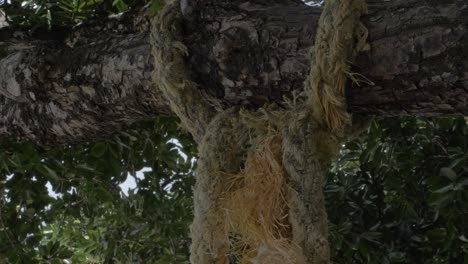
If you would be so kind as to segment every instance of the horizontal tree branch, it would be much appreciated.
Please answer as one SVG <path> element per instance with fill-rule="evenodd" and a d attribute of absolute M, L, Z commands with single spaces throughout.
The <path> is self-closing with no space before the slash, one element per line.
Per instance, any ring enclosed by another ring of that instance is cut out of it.
<path fill-rule="evenodd" d="M 153 63 L 149 41 L 149 18 L 144 14 L 139 13 L 109 18 L 105 23 L 84 25 L 77 28 L 64 38 L 62 33 L 51 32 L 41 35 L 41 39 L 29 37 L 27 33 L 4 34 L 4 39 L 0 39 L 8 44 L 8 55 L 0 60 L 0 110 L 2 117 L 0 121 L 0 134 L 31 140 L 43 146 L 53 145 L 59 143 L 69 143 L 96 137 L 101 137 L 116 130 L 123 124 L 163 114 L 171 114 L 168 106 L 151 79 Z"/>
<path fill-rule="evenodd" d="M 149 18 L 144 10 L 126 14 L 95 23 L 84 24 L 68 32 L 46 32 L 38 35 L 0 30 L 0 127 L 0 134 L 25 139 L 30 139 L 43 146 L 59 143 L 69 143 L 91 138 L 116 129 L 125 123 L 171 113 L 152 78 L 153 62 L 149 40 Z M 462 0 L 449 0 L 440 2 L 417 0 L 406 1 L 400 0 L 389 1 L 373 0 L 369 2 L 370 14 L 363 19 L 369 29 L 370 52 L 361 55 L 353 70 L 362 75 L 354 75 L 362 83 L 351 85 L 347 92 L 350 112 L 369 115 L 392 116 L 404 114 L 423 116 L 446 115 L 468 115 L 468 31 L 468 4 Z M 192 68 L 193 78 L 204 92 L 219 100 L 219 105 L 255 108 L 269 102 L 281 102 L 284 96 L 292 96 L 293 91 L 302 91 L 304 79 L 309 69 L 309 53 L 314 41 L 316 27 L 321 11 L 320 7 L 308 7 L 296 0 L 216 1 L 195 1 L 181 1 L 185 19 L 185 42 L 190 52 L 188 62 Z"/>
<path fill-rule="evenodd" d="M 362 55 L 355 70 L 375 82 L 374 86 L 364 85 L 360 87 L 354 86 L 351 90 L 348 100 L 351 112 L 384 116 L 410 115 L 415 116 L 440 116 L 461 115 L 468 116 L 468 2 L 461 0 L 441 1 L 401 0 L 384 1 L 378 0 L 368 0 L 370 13 L 364 18 L 370 33 L 371 52 Z"/>

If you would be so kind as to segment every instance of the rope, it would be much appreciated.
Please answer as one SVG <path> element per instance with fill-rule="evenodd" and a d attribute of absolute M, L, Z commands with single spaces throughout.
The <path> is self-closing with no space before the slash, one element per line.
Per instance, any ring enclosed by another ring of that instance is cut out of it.
<path fill-rule="evenodd" d="M 366 41 L 368 33 L 366 28 L 360 21 L 361 15 L 367 12 L 366 0 L 327 0 L 320 19 L 314 49 L 311 58 L 311 70 L 307 82 L 311 88 L 310 101 L 315 118 L 324 123 L 330 130 L 338 135 L 344 135 L 346 128 L 351 125 L 351 116 L 346 110 L 345 88 L 348 83 L 348 79 L 354 79 L 350 69 L 350 65 L 355 59 L 358 52 L 370 49 Z"/>
<path fill-rule="evenodd" d="M 212 101 L 208 95 L 202 93 L 197 84 L 190 78 L 191 72 L 187 65 L 185 58 L 188 56 L 188 48 L 183 44 L 182 23 L 182 15 L 179 1 L 171 1 L 160 11 L 153 21 L 151 36 L 152 51 L 154 59 L 154 81 L 167 99 L 172 110 L 181 120 L 182 125 L 191 133 L 196 142 L 200 142 L 205 132 L 204 130 L 217 112 L 217 108 L 213 106 Z"/>

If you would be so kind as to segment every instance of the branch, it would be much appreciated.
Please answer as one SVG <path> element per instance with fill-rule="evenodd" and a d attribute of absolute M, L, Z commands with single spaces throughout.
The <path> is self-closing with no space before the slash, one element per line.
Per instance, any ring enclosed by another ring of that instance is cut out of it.
<path fill-rule="evenodd" d="M 169 108 L 151 79 L 153 67 L 149 39 L 149 18 L 142 13 L 133 13 L 110 18 L 103 23 L 83 25 L 59 37 L 54 31 L 41 35 L 40 39 L 36 35 L 32 37 L 23 32 L 4 33 L 0 41 L 6 44 L 8 55 L 0 60 L 0 110 L 2 118 L 0 122 L 0 135 L 32 140 L 40 145 L 45 146 L 61 143 L 69 143 L 105 135 L 117 129 L 123 124 L 163 114 L 170 114 Z"/>
<path fill-rule="evenodd" d="M 367 54 L 362 54 L 361 59 L 357 65 L 356 70 L 374 82 L 375 86 L 355 86 L 351 89 L 348 101 L 350 111 L 354 113 L 371 114 L 382 116 L 410 115 L 415 116 L 446 116 L 461 115 L 468 116 L 468 2 L 458 0 L 431 2 L 419 0 L 396 0 L 390 1 L 368 0 L 370 12 L 365 18 L 370 34 L 371 51 Z"/>
<path fill-rule="evenodd" d="M 94 23 L 84 24 L 59 37 L 43 34 L 39 37 L 19 37 L 20 33 L 0 34 L 0 50 L 9 52 L 5 58 L 0 55 L 0 125 L 0 134 L 34 141 L 45 146 L 58 143 L 69 143 L 91 138 L 116 129 L 123 124 L 172 112 L 152 80 L 153 63 L 149 38 L 149 19 L 143 11 L 123 15 Z M 370 14 L 363 18 L 369 29 L 371 52 L 361 55 L 354 70 L 373 82 L 375 86 L 366 84 L 366 79 L 354 73 L 361 86 L 350 85 L 347 92 L 350 112 L 371 115 L 393 116 L 402 114 L 423 116 L 446 115 L 468 115 L 468 55 L 468 6 L 465 1 L 455 0 L 428 3 L 422 0 L 402 1 L 369 0 Z M 184 44 L 188 46 L 190 56 L 188 60 L 194 79 L 205 94 L 217 99 L 222 107 L 239 106 L 254 108 L 273 102 L 282 102 L 284 96 L 292 96 L 293 91 L 303 91 L 305 78 L 309 70 L 308 53 L 314 42 L 316 27 L 321 11 L 320 7 L 308 7 L 296 0 L 259 0 L 251 1 L 206 0 L 202 1 L 188 1 L 184 8 Z"/>
<path fill-rule="evenodd" d="M 361 54 L 349 77 L 360 84 L 349 85 L 347 91 L 348 107 L 350 112 L 368 115 L 391 116 L 407 115 L 422 116 L 453 116 L 468 115 L 468 29 L 468 6 L 465 1 L 455 0 L 432 2 L 421 0 L 397 0 L 393 1 L 369 0 L 369 15 L 362 18 L 369 31 L 370 52 Z M 284 96 L 303 89 L 303 82 L 309 66 L 307 53 L 314 42 L 316 26 L 321 10 L 317 7 L 306 7 L 294 1 L 287 4 L 270 4 L 265 0 L 256 0 L 255 4 L 235 1 L 228 4 L 223 1 L 206 0 L 193 9 L 192 19 L 187 23 L 188 41 L 192 57 L 192 64 L 202 87 L 213 95 L 222 98 L 225 104 L 233 105 L 260 106 L 269 102 L 281 102 Z"/>

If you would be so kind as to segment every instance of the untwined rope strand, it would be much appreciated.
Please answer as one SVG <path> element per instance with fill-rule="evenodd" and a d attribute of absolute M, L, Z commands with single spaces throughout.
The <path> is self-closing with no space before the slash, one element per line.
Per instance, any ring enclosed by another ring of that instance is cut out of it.
<path fill-rule="evenodd" d="M 186 62 L 186 58 L 188 55 L 187 47 L 183 44 L 182 23 L 182 16 L 179 1 L 170 1 L 159 13 L 153 22 L 151 35 L 152 49 L 154 60 L 154 81 L 158 84 L 159 88 L 167 99 L 172 110 L 180 119 L 182 124 L 192 135 L 197 142 L 200 142 L 205 132 L 204 130 L 210 121 L 216 113 L 215 107 L 208 102 L 209 96 L 201 94 L 201 91 L 191 77 L 191 72 Z"/>

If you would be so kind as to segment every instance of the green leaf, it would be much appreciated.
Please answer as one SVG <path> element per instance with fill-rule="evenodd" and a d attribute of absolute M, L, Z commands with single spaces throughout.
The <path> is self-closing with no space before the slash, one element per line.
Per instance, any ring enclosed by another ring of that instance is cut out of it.
<path fill-rule="evenodd" d="M 458 237 L 460 240 L 466 243 L 468 243 L 468 239 L 463 235 L 462 235 Z"/>
<path fill-rule="evenodd" d="M 440 169 L 440 174 L 445 177 L 453 181 L 455 181 L 458 177 L 455 171 L 451 168 L 447 167 L 444 167 Z"/>
<path fill-rule="evenodd" d="M 48 167 L 47 165 L 43 164 L 39 164 L 34 167 L 38 170 L 38 171 L 47 177 L 54 182 L 58 182 L 60 179 L 56 172 Z"/>
<path fill-rule="evenodd" d="M 435 230 L 430 231 L 427 235 L 430 240 L 436 242 L 441 242 L 446 238 L 447 234 L 447 230 L 444 228 L 440 228 Z"/>
<path fill-rule="evenodd" d="M 128 7 L 126 3 L 122 0 L 114 0 L 112 4 L 112 6 L 116 7 L 119 13 L 122 12 L 127 11 L 128 9 Z"/>
<path fill-rule="evenodd" d="M 454 190 L 454 185 L 452 184 L 450 184 L 444 187 L 434 191 L 434 193 L 443 194 L 448 192 Z"/>
<path fill-rule="evenodd" d="M 151 5 L 148 11 L 148 12 L 150 16 L 154 16 L 163 8 L 165 4 L 164 0 L 151 0 Z"/>
<path fill-rule="evenodd" d="M 438 209 L 441 209 L 447 207 L 454 199 L 453 200 L 454 193 L 452 192 L 448 192 L 450 193 L 440 193 L 442 194 L 437 193 L 430 196 L 429 201 L 430 205 Z"/>
<path fill-rule="evenodd" d="M 400 263 L 405 261 L 405 253 L 401 252 L 391 252 L 389 255 L 390 260 L 393 262 L 395 262 Z"/>
<path fill-rule="evenodd" d="M 106 143 L 103 143 L 101 142 L 94 145 L 91 150 L 91 155 L 98 158 L 99 157 L 103 156 L 106 151 L 108 147 Z"/>
<path fill-rule="evenodd" d="M 80 170 L 85 172 L 98 173 L 95 168 L 93 168 L 85 164 L 78 164 L 80 165 L 76 165 L 76 168 Z"/>
<path fill-rule="evenodd" d="M 74 254 L 74 252 L 69 250 L 62 250 L 62 251 L 58 253 L 58 257 L 62 259 L 66 259 L 71 258 Z"/>

